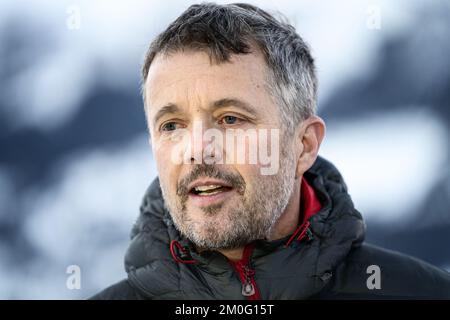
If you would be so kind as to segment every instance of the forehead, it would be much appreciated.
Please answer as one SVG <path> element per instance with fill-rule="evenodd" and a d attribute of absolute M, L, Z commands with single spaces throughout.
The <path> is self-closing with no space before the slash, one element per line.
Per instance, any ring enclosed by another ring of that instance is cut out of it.
<path fill-rule="evenodd" d="M 260 104 L 262 99 L 268 99 L 266 87 L 267 79 L 267 68 L 263 55 L 257 52 L 241 55 L 231 55 L 230 62 L 216 63 L 211 63 L 209 55 L 203 52 L 186 51 L 174 53 L 167 55 L 158 55 L 152 63 L 149 70 L 147 80 L 144 86 L 148 108 L 153 109 L 169 102 L 183 105 L 188 100 L 194 100 L 199 103 L 231 97 L 246 100 L 253 100 L 247 102 Z"/>

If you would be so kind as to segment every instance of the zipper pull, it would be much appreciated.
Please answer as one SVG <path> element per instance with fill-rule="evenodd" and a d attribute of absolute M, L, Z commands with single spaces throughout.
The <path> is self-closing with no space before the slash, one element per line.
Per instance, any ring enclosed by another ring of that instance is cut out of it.
<path fill-rule="evenodd" d="M 253 285 L 250 281 L 246 281 L 246 283 L 243 283 L 242 286 L 242 295 L 248 297 L 246 296 L 251 296 L 255 294 L 255 289 Z"/>
<path fill-rule="evenodd" d="M 230 264 L 234 269 L 240 281 L 241 285 L 241 294 L 245 297 L 250 300 L 257 300 L 261 299 L 260 293 L 256 282 L 254 278 L 256 270 L 252 269 L 251 258 L 251 253 L 256 243 L 250 243 L 245 246 L 244 251 L 242 257 L 239 261 L 233 261 L 229 260 Z"/>
<path fill-rule="evenodd" d="M 242 268 L 244 272 L 245 277 L 245 281 L 242 284 L 242 295 L 245 296 L 251 296 L 255 294 L 255 288 L 252 282 L 252 278 L 254 274 L 253 270 L 250 269 L 249 266 L 242 266 Z"/>

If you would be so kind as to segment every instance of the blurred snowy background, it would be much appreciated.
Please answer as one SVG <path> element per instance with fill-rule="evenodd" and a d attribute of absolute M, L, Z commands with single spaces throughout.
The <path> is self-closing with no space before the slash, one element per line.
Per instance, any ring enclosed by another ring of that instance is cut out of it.
<path fill-rule="evenodd" d="M 156 173 L 147 139 L 144 116 L 139 90 L 139 70 L 146 47 L 153 37 L 193 2 L 189 1 L 12 1 L 0 0 L 0 299 L 74 299 L 85 298 L 124 277 L 123 260 L 131 227 L 137 215 L 142 195 Z M 319 113 L 327 122 L 328 130 L 321 154 L 331 160 L 342 172 L 357 207 L 363 214 L 368 225 L 368 241 L 410 254 L 450 270 L 450 141 L 450 1 L 316 1 L 253 1 L 262 8 L 283 12 L 311 46 L 316 59 L 320 80 Z M 66 267 L 77 264 L 81 269 L 81 290 L 68 290 Z"/>

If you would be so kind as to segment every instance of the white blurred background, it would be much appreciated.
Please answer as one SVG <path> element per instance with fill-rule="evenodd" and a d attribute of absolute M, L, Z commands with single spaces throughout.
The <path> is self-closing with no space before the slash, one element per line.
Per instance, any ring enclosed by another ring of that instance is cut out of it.
<path fill-rule="evenodd" d="M 157 174 L 148 142 L 139 87 L 140 65 L 149 42 L 194 1 L 12 1 L 0 0 L 0 299 L 84 299 L 124 277 L 123 261 L 132 225 L 138 215 L 140 202 L 146 188 Z M 368 225 L 367 239 L 371 242 L 410 254 L 450 270 L 450 174 L 449 170 L 450 90 L 450 1 L 387 1 L 375 0 L 329 1 L 250 1 L 268 11 L 279 10 L 296 26 L 298 32 L 311 46 L 317 65 L 320 84 L 319 113 L 327 122 L 328 128 L 321 155 L 329 159 L 341 170 L 357 208 L 361 211 Z M 67 269 L 72 264 L 81 268 L 81 289 L 71 291 L 66 287 Z"/>

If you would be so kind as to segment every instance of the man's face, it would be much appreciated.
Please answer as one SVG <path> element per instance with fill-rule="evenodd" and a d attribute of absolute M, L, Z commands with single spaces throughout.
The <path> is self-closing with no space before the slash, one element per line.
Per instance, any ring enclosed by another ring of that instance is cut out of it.
<path fill-rule="evenodd" d="M 285 135 L 280 122 L 279 108 L 269 94 L 266 85 L 267 73 L 266 64 L 261 54 L 233 55 L 230 62 L 211 64 L 209 56 L 202 52 L 178 52 L 166 56 L 158 55 L 151 65 L 145 87 L 147 115 L 153 152 L 157 165 L 163 196 L 177 229 L 199 247 L 207 249 L 230 249 L 242 246 L 254 240 L 266 238 L 285 209 L 292 194 L 295 172 L 295 157 L 292 151 L 294 139 Z M 226 135 L 231 132 L 249 134 L 242 139 Z M 270 154 L 271 165 L 264 159 L 263 154 Z M 269 166 L 276 169 L 263 172 Z"/>

